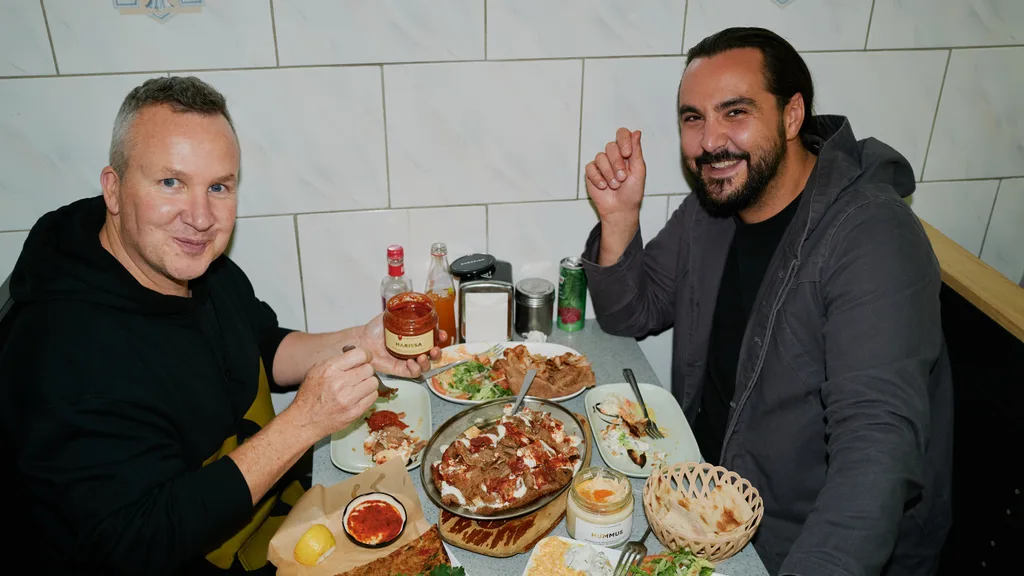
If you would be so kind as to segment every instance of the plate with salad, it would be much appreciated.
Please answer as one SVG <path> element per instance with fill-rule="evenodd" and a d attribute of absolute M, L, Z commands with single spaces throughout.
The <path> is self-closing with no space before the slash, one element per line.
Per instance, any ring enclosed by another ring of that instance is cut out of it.
<path fill-rule="evenodd" d="M 438 397 L 455 403 L 471 405 L 518 394 L 525 374 L 530 369 L 538 370 L 528 395 L 559 402 L 575 397 L 594 385 L 595 379 L 589 360 L 573 348 L 551 343 L 529 343 L 507 342 L 500 354 L 486 354 L 495 344 L 488 342 L 453 345 L 442 350 L 441 358 L 433 364 L 437 367 L 460 360 L 469 361 L 432 377 L 427 387 Z"/>

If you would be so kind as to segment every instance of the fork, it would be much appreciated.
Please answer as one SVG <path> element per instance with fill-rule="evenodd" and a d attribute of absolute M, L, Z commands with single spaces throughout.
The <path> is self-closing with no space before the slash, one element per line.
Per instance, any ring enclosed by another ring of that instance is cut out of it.
<path fill-rule="evenodd" d="M 631 566 L 637 566 L 647 555 L 647 549 L 644 543 L 651 532 L 650 525 L 640 540 L 628 542 L 625 546 L 614 569 L 613 576 L 625 576 Z"/>
<path fill-rule="evenodd" d="M 650 418 L 644 401 L 641 395 L 639 387 L 631 369 L 625 368 L 623 372 L 624 377 L 630 385 L 632 390 L 636 397 L 641 409 L 642 414 L 646 421 L 646 433 L 651 437 L 657 439 L 663 439 L 664 435 L 658 428 L 656 423 Z"/>
<path fill-rule="evenodd" d="M 448 370 L 473 360 L 473 358 L 467 358 L 450 363 L 424 372 L 421 377 L 424 381 L 428 381 L 433 377 Z M 474 355 L 475 356 L 492 356 L 501 354 L 504 349 L 504 343 L 498 343 L 481 353 Z"/>

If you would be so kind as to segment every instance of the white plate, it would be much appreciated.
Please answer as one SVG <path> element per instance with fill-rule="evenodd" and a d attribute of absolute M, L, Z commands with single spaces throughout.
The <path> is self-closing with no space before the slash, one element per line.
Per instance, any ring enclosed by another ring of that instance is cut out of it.
<path fill-rule="evenodd" d="M 412 381 L 384 378 L 384 383 L 398 390 L 389 400 L 378 400 L 374 405 L 375 410 L 388 410 L 398 413 L 405 413 L 403 420 L 409 427 L 405 431 L 410 435 L 426 442 L 430 437 L 433 429 L 431 417 L 430 396 L 422 384 Z M 330 454 L 332 463 L 340 469 L 353 474 L 358 474 L 375 465 L 370 455 L 364 454 L 363 443 L 370 433 L 364 415 L 343 430 L 332 434 Z M 421 464 L 423 451 L 413 457 L 407 469 L 412 470 Z"/>
<path fill-rule="evenodd" d="M 671 393 L 660 386 L 639 382 L 639 387 L 649 413 L 665 437 L 664 439 L 642 438 L 652 447 L 648 451 L 648 460 L 642 469 L 631 461 L 624 451 L 616 455 L 601 437 L 601 432 L 608 424 L 594 407 L 610 394 L 614 393 L 630 400 L 637 401 L 628 383 L 619 383 L 599 385 L 589 391 L 584 400 L 586 415 L 590 423 L 594 439 L 602 457 L 608 466 L 628 476 L 639 478 L 649 477 L 652 471 L 653 460 L 651 456 L 651 452 L 662 452 L 666 454 L 665 463 L 670 464 L 686 461 L 701 461 L 700 450 L 686 419 L 676 399 Z"/>
<path fill-rule="evenodd" d="M 534 564 L 536 550 L 540 547 L 542 543 L 548 540 L 555 539 L 560 540 L 567 543 L 571 546 L 582 545 L 587 545 L 586 543 L 571 538 L 556 536 L 550 536 L 542 539 L 534 546 L 532 550 L 526 566 L 523 572 L 523 576 L 527 576 Z M 614 568 L 621 554 L 621 551 L 597 545 L 589 544 L 599 551 L 604 553 L 608 559 L 613 569 Z"/>
<path fill-rule="evenodd" d="M 534 547 L 529 558 L 526 566 L 523 572 L 523 576 L 528 576 L 534 561 L 534 553 L 540 545 L 540 543 L 553 538 L 563 541 L 571 545 L 586 545 L 586 543 L 571 538 L 556 536 L 550 536 L 541 540 Z M 593 544 L 589 544 L 599 551 L 604 553 L 608 559 L 613 569 L 621 556 L 622 551 Z M 717 572 L 713 572 L 711 576 L 724 576 Z"/>
<path fill-rule="evenodd" d="M 458 344 L 442 349 L 442 357 L 435 365 L 439 366 L 477 354 L 481 353 L 492 347 L 497 342 L 481 342 Z M 567 353 L 582 355 L 578 351 L 562 345 L 550 343 L 516 342 L 502 342 L 507 349 L 520 345 L 524 345 L 530 354 L 539 354 L 550 358 Z M 435 375 L 428 386 L 431 392 L 442 399 L 459 404 L 472 405 L 479 404 L 487 400 L 473 400 L 453 398 L 444 393 L 437 384 Z M 582 388 L 573 394 L 549 399 L 555 402 L 561 402 L 575 397 L 583 393 L 588 388 Z M 514 399 L 514 395 L 508 397 Z"/>

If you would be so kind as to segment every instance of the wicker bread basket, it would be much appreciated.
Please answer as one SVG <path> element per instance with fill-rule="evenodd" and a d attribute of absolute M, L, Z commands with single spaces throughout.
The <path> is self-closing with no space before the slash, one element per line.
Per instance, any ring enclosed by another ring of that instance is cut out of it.
<path fill-rule="evenodd" d="M 654 534 L 666 548 L 673 551 L 688 549 L 696 556 L 714 562 L 729 558 L 743 549 L 755 533 L 763 516 L 763 502 L 757 490 L 746 480 L 735 473 L 719 466 L 694 462 L 684 462 L 671 465 L 664 465 L 652 472 L 643 488 L 643 503 L 646 516 Z M 665 503 L 682 497 L 705 498 L 716 484 L 736 486 L 742 498 L 750 507 L 752 513 L 742 526 L 725 535 L 700 538 L 688 537 L 661 522 Z"/>

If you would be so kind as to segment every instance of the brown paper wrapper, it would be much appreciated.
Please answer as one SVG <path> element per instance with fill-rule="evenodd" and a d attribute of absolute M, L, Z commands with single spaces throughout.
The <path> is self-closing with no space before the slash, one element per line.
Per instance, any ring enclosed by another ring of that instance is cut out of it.
<path fill-rule="evenodd" d="M 425 533 L 431 526 L 426 520 L 410 474 L 400 460 L 396 459 L 379 466 L 373 467 L 347 480 L 328 487 L 319 484 L 312 486 L 294 506 L 269 543 L 268 558 L 277 568 L 279 576 L 333 576 L 387 555 Z M 383 492 L 391 495 L 404 505 L 407 515 L 406 529 L 398 540 L 387 547 L 374 549 L 361 547 L 349 540 L 342 525 L 342 516 L 345 506 L 354 498 L 370 492 Z M 336 550 L 318 565 L 310 567 L 298 563 L 293 556 L 294 548 L 300 537 L 315 523 L 323 523 L 331 530 L 336 541 Z"/>

